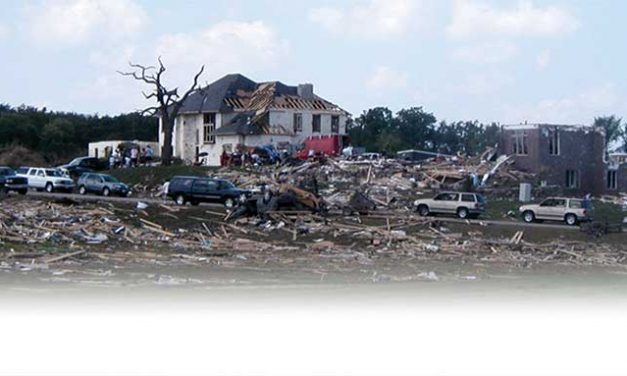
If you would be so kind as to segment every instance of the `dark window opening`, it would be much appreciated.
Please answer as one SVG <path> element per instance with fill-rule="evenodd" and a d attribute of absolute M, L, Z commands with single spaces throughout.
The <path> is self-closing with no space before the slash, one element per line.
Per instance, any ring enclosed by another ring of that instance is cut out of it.
<path fill-rule="evenodd" d="M 579 186 L 579 175 L 578 171 L 574 170 L 567 170 L 566 173 L 566 188 L 578 188 Z"/>
<path fill-rule="evenodd" d="M 560 140 L 559 133 L 557 129 L 549 131 L 549 154 L 552 155 L 560 155 Z"/>
<path fill-rule="evenodd" d="M 339 116 L 332 116 L 331 119 L 331 132 L 334 133 L 339 133 Z"/>
<path fill-rule="evenodd" d="M 513 135 L 512 144 L 512 153 L 518 155 L 528 155 L 527 136 L 527 131 L 515 131 Z"/>
<path fill-rule="evenodd" d="M 313 115 L 312 120 L 312 132 L 315 133 L 320 133 L 321 131 L 321 115 L 317 114 L 319 115 Z"/>
<path fill-rule="evenodd" d="M 295 113 L 293 119 L 293 129 L 294 133 L 297 133 L 302 132 L 302 114 L 300 113 Z"/>
<path fill-rule="evenodd" d="M 607 188 L 612 190 L 616 190 L 617 188 L 617 171 L 615 170 L 611 170 L 607 171 Z"/>

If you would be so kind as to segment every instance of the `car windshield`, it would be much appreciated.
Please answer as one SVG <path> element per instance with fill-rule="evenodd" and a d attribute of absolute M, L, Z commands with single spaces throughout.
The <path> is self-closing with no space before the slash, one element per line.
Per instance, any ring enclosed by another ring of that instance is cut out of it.
<path fill-rule="evenodd" d="M 50 169 L 46 169 L 45 172 L 46 176 L 53 177 L 63 177 L 63 174 L 58 170 Z"/>
<path fill-rule="evenodd" d="M 108 175 L 102 175 L 102 179 L 103 178 L 105 182 L 118 183 L 119 181 L 119 180 L 112 176 Z"/>
<path fill-rule="evenodd" d="M 77 158 L 73 160 L 67 165 L 73 166 L 78 165 L 79 165 L 82 159 L 81 158 Z"/>
<path fill-rule="evenodd" d="M 0 176 L 6 176 L 13 175 L 13 171 L 11 169 L 7 168 L 1 168 L 0 171 Z"/>

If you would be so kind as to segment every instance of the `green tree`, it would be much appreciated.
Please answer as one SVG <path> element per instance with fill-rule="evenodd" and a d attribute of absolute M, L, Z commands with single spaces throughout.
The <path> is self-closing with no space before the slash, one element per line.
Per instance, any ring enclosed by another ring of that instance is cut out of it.
<path fill-rule="evenodd" d="M 623 119 L 618 118 L 614 115 L 610 115 L 612 116 L 596 117 L 593 124 L 596 127 L 602 127 L 605 131 L 605 142 L 606 146 L 607 146 L 621 138 L 624 131 L 621 124 Z"/>
<path fill-rule="evenodd" d="M 350 126 L 348 133 L 354 145 L 365 147 L 368 151 L 382 151 L 379 143 L 381 135 L 385 132 L 391 132 L 393 128 L 393 114 L 388 108 L 382 107 L 377 107 L 363 112 Z"/>
<path fill-rule="evenodd" d="M 407 109 L 403 109 L 398 112 L 394 121 L 394 127 L 397 131 L 402 141 L 402 147 L 409 149 L 433 150 L 435 146 L 434 139 L 434 135 L 435 125 L 437 120 L 433 114 L 425 112 L 422 107 L 414 107 Z"/>

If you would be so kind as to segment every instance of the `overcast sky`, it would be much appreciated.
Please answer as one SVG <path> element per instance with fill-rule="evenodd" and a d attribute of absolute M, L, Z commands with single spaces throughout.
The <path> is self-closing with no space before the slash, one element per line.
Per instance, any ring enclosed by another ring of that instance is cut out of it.
<path fill-rule="evenodd" d="M 157 0 L 79 0 L 33 1 L 2 0 L 0 19 L 0 102 L 15 105 L 26 104 L 58 110 L 105 114 L 127 113 L 146 105 L 141 94 L 142 85 L 116 73 L 130 61 L 152 65 L 160 54 L 168 68 L 169 83 L 186 87 L 197 70 L 203 63 L 207 68 L 201 82 L 208 83 L 228 73 L 240 72 L 256 81 L 281 81 L 288 84 L 313 82 L 316 93 L 357 115 L 373 106 L 387 106 L 394 110 L 411 106 L 422 106 L 440 119 L 511 123 L 526 121 L 590 123 L 596 115 L 615 114 L 622 117 L 627 114 L 626 66 L 627 2 L 618 0 L 523 1 L 351 0 L 342 1 L 216 0 L 175 1 Z"/>

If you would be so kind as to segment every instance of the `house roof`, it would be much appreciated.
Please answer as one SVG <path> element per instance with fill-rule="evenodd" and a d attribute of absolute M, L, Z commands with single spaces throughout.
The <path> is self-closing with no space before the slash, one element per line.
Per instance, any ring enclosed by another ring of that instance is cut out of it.
<path fill-rule="evenodd" d="M 211 133 L 218 136 L 233 135 L 240 135 L 244 136 L 249 135 L 272 134 L 277 135 L 286 135 L 291 133 L 288 130 L 281 126 L 272 126 L 264 123 L 254 112 L 249 111 L 237 114 L 228 124 L 223 125 Z"/>
<path fill-rule="evenodd" d="M 213 132 L 214 135 L 242 135 L 257 134 L 255 127 L 252 126 L 250 122 L 254 115 L 254 112 L 242 112 L 237 115 L 233 118 L 229 124 L 225 124 Z"/>
<path fill-rule="evenodd" d="M 316 95 L 309 98 L 304 98 L 298 94 L 298 88 L 294 86 L 289 86 L 277 81 L 257 83 L 240 74 L 229 74 L 191 94 L 181 108 L 180 113 L 229 112 L 243 112 L 254 111 L 257 116 L 272 109 L 300 109 L 304 110 L 336 112 L 340 114 L 349 114 L 344 109 Z"/>
<path fill-rule="evenodd" d="M 187 99 L 181 108 L 180 113 L 226 112 L 228 112 L 230 109 L 227 103 L 223 99 L 236 96 L 238 90 L 247 91 L 254 91 L 258 85 L 254 82 L 241 74 L 230 74 L 223 77 L 203 88 L 192 93 Z"/>

